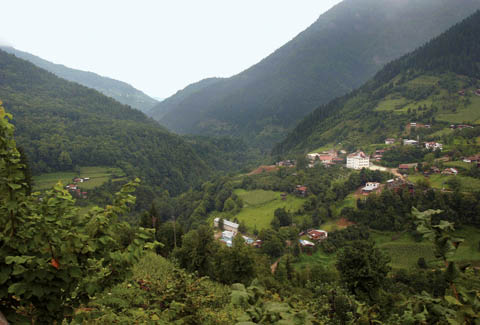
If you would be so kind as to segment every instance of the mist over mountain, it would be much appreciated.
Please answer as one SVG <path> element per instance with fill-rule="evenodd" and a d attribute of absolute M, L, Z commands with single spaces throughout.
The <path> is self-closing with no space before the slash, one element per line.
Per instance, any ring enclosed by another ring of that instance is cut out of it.
<path fill-rule="evenodd" d="M 219 80 L 194 92 L 181 91 L 152 109 L 151 114 L 167 127 L 175 132 L 195 134 L 247 136 L 251 142 L 267 148 L 280 139 L 303 117 L 317 107 L 356 88 L 370 78 L 388 62 L 414 49 L 464 18 L 480 7 L 480 0 L 451 1 L 447 0 L 345 0 L 324 14 L 306 30 L 256 65 L 230 78 Z"/>
<path fill-rule="evenodd" d="M 78 83 L 84 86 L 95 89 L 105 95 L 113 98 L 123 104 L 128 105 L 145 113 L 158 103 L 158 101 L 150 97 L 127 83 L 106 77 L 101 76 L 95 73 L 73 69 L 60 64 L 56 64 L 43 59 L 39 57 L 26 52 L 21 51 L 9 46 L 2 46 L 0 43 L 0 49 L 5 51 L 30 62 L 41 68 L 51 72 L 61 78 Z"/>

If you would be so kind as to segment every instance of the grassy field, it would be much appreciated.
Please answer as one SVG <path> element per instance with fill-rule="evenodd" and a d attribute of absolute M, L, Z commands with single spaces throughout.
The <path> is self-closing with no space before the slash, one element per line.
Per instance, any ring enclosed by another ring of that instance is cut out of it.
<path fill-rule="evenodd" d="M 108 181 L 113 176 L 123 177 L 124 175 L 120 168 L 108 167 L 100 167 L 81 167 L 79 175 L 73 172 L 64 172 L 48 173 L 37 176 L 34 177 L 34 190 L 39 191 L 49 189 L 59 181 L 64 185 L 71 183 L 73 178 L 78 177 L 84 178 L 85 177 L 90 177 L 89 181 L 80 184 L 80 188 L 87 190 L 97 187 Z"/>
<path fill-rule="evenodd" d="M 371 237 L 376 242 L 376 246 L 390 256 L 391 260 L 390 266 L 394 269 L 413 269 L 417 267 L 418 258 L 424 257 L 428 265 L 432 267 L 438 266 L 442 266 L 442 262 L 435 258 L 433 251 L 434 248 L 431 242 L 424 240 L 417 243 L 409 233 L 398 234 L 390 232 L 371 231 Z M 453 260 L 459 263 L 471 263 L 475 265 L 480 265 L 480 252 L 479 247 L 480 233 L 480 229 L 469 227 L 464 227 L 456 230 L 455 235 L 466 240 L 460 246 L 454 256 Z M 310 256 L 303 253 L 295 266 L 301 267 L 305 265 L 318 263 L 328 267 L 334 265 L 336 261 L 336 254 L 328 255 L 320 250 Z"/>
<path fill-rule="evenodd" d="M 444 166 L 449 167 L 457 168 L 461 170 L 469 170 L 473 165 L 474 164 L 464 162 L 462 161 L 450 161 L 444 163 Z"/>
<path fill-rule="evenodd" d="M 333 212 L 333 216 L 336 217 L 340 216 L 340 214 L 343 208 L 348 207 L 356 208 L 356 200 L 353 193 L 351 193 L 342 201 L 335 204 L 335 205 L 332 212 Z"/>
<path fill-rule="evenodd" d="M 291 194 L 288 195 L 285 201 L 281 201 L 281 192 L 259 190 L 247 191 L 242 189 L 238 189 L 234 191 L 244 202 L 244 206 L 240 213 L 235 216 L 239 221 L 243 221 L 250 230 L 254 229 L 256 227 L 258 230 L 270 228 L 270 224 L 273 219 L 274 211 L 278 208 L 284 207 L 292 212 L 296 211 L 302 206 L 305 201 L 305 199 L 297 197 Z"/>
<path fill-rule="evenodd" d="M 460 181 L 460 187 L 462 191 L 470 192 L 480 190 L 480 180 L 472 177 L 457 175 L 458 176 L 436 174 L 431 176 L 427 178 L 422 175 L 417 173 L 418 174 L 410 175 L 409 174 L 408 179 L 414 183 L 421 179 L 426 179 L 429 183 L 432 188 L 441 189 L 445 188 L 446 190 L 451 189 L 447 183 L 450 179 L 455 178 Z"/>

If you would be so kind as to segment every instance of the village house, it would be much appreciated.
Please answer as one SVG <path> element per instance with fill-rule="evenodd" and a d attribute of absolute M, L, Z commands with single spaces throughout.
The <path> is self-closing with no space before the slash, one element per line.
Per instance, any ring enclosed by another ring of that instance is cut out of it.
<path fill-rule="evenodd" d="M 312 229 L 308 231 L 307 232 L 307 236 L 312 240 L 322 240 L 327 238 L 328 236 L 328 232 L 323 230 L 320 230 Z"/>
<path fill-rule="evenodd" d="M 400 178 L 394 178 L 396 179 L 391 179 L 386 182 L 386 185 L 387 189 L 397 192 L 401 189 L 408 189 L 409 193 L 414 193 L 414 184 L 410 182 L 406 182 L 406 181 Z"/>
<path fill-rule="evenodd" d="M 454 124 L 450 125 L 450 128 L 453 129 L 461 129 L 459 130 L 463 129 L 468 128 L 473 128 L 473 126 L 469 125 L 459 124 L 461 125 L 452 125 Z"/>
<path fill-rule="evenodd" d="M 477 96 L 480 96 L 480 89 L 477 89 L 475 93 Z"/>
<path fill-rule="evenodd" d="M 395 144 L 396 140 L 393 138 L 388 138 L 385 140 L 385 144 L 389 145 L 394 144 Z"/>
<path fill-rule="evenodd" d="M 398 168 L 398 171 L 401 172 L 406 172 L 411 169 L 416 169 L 418 165 L 418 163 L 414 163 L 410 164 L 400 164 Z"/>
<path fill-rule="evenodd" d="M 222 234 L 222 236 L 220 240 L 225 243 L 228 247 L 232 247 L 233 243 L 233 239 L 235 236 L 237 234 L 231 231 L 223 231 Z"/>
<path fill-rule="evenodd" d="M 255 240 L 247 236 L 242 236 L 242 237 L 247 245 L 252 245 L 255 241 Z"/>
<path fill-rule="evenodd" d="M 297 185 L 294 191 L 297 195 L 299 195 L 303 197 L 306 197 L 308 193 L 308 188 L 306 187 L 307 186 Z"/>
<path fill-rule="evenodd" d="M 458 174 L 458 170 L 454 168 L 446 168 L 442 173 L 442 174 L 447 175 L 456 175 Z"/>
<path fill-rule="evenodd" d="M 461 96 L 464 96 L 465 94 L 465 90 L 461 90 L 459 92 L 458 90 L 458 94 Z"/>
<path fill-rule="evenodd" d="M 378 189 L 380 185 L 380 183 L 376 182 L 367 182 L 365 186 L 365 187 L 362 188 L 362 193 L 365 194 L 369 194 L 374 191 Z"/>
<path fill-rule="evenodd" d="M 223 230 L 232 232 L 235 234 L 239 233 L 238 232 L 239 224 L 227 220 L 223 220 Z M 214 221 L 214 227 L 219 227 L 220 218 L 215 218 Z"/>
<path fill-rule="evenodd" d="M 425 148 L 427 149 L 436 150 L 443 150 L 443 144 L 435 142 L 426 142 L 425 144 Z"/>
<path fill-rule="evenodd" d="M 403 142 L 404 145 L 418 145 L 418 141 L 409 139 L 404 139 Z"/>
<path fill-rule="evenodd" d="M 365 153 L 361 151 L 357 151 L 357 152 L 351 154 L 347 156 L 347 160 L 346 167 L 352 169 L 357 169 L 368 168 L 370 165 L 370 158 Z"/>
<path fill-rule="evenodd" d="M 293 160 L 286 160 L 278 162 L 276 164 L 277 167 L 294 167 L 295 165 L 295 161 Z"/>
<path fill-rule="evenodd" d="M 315 245 L 314 243 L 307 240 L 300 239 L 299 242 L 302 247 L 314 247 Z"/>
<path fill-rule="evenodd" d="M 464 157 L 463 162 L 470 163 L 476 163 L 480 162 L 480 155 L 474 155 L 476 156 Z"/>

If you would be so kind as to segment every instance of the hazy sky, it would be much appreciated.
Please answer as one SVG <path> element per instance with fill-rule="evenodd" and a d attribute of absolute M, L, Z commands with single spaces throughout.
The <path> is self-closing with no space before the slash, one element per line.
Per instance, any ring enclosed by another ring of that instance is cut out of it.
<path fill-rule="evenodd" d="M 238 73 L 259 61 L 291 39 L 310 25 L 324 12 L 341 0 L 201 0 L 84 0 L 80 1 L 66 0 L 14 0 L 1 2 L 0 42 L 41 57 L 47 60 L 74 68 L 93 72 L 129 83 L 152 96 L 165 98 L 191 83 L 207 77 L 227 77 Z"/>

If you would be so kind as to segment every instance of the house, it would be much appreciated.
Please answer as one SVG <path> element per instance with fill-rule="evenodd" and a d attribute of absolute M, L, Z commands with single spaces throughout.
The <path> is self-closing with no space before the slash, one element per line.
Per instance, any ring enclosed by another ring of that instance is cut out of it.
<path fill-rule="evenodd" d="M 317 161 L 317 160 L 324 164 L 328 164 L 332 162 L 335 157 L 336 159 L 336 155 L 331 154 L 327 154 L 313 153 L 312 154 L 308 154 L 307 157 L 308 158 L 312 161 Z"/>
<path fill-rule="evenodd" d="M 387 189 L 397 192 L 401 189 L 407 189 L 410 193 L 414 193 L 415 188 L 413 183 L 404 181 L 403 179 L 399 178 L 394 178 L 396 179 L 391 179 L 387 181 L 386 185 Z"/>
<path fill-rule="evenodd" d="M 238 233 L 238 230 L 239 224 L 227 220 L 223 220 L 223 230 L 232 232 L 236 234 Z M 214 221 L 214 227 L 219 227 L 220 218 L 215 218 Z"/>
<path fill-rule="evenodd" d="M 225 243 L 228 247 L 232 247 L 233 243 L 233 239 L 235 236 L 237 234 L 231 231 L 223 231 L 222 234 L 222 236 L 220 240 Z"/>
<path fill-rule="evenodd" d="M 74 178 L 73 181 L 74 183 L 78 183 L 81 182 L 79 183 L 83 182 L 83 178 Z"/>
<path fill-rule="evenodd" d="M 78 189 L 76 185 L 74 184 L 70 184 L 68 185 L 67 185 L 64 187 L 68 190 L 76 190 Z"/>
<path fill-rule="evenodd" d="M 389 145 L 391 144 L 395 144 L 395 142 L 396 142 L 394 138 L 388 138 L 385 140 L 385 144 Z"/>
<path fill-rule="evenodd" d="M 302 247 L 314 247 L 315 245 L 314 243 L 307 240 L 304 240 L 300 239 L 299 242 Z"/>
<path fill-rule="evenodd" d="M 404 146 L 405 145 L 417 145 L 418 143 L 419 142 L 415 140 L 405 139 L 403 141 Z"/>
<path fill-rule="evenodd" d="M 475 155 L 477 156 L 464 157 L 463 162 L 470 163 L 476 163 L 480 162 L 480 155 Z"/>
<path fill-rule="evenodd" d="M 416 122 L 412 122 L 411 124 L 410 122 L 410 127 L 417 127 L 417 123 Z"/>
<path fill-rule="evenodd" d="M 380 184 L 381 183 L 375 182 L 367 182 L 365 186 L 365 187 L 362 188 L 362 191 L 364 194 L 368 194 L 374 191 L 379 188 Z"/>
<path fill-rule="evenodd" d="M 252 245 L 255 241 L 255 240 L 247 236 L 242 236 L 242 237 L 247 245 Z"/>
<path fill-rule="evenodd" d="M 352 169 L 357 169 L 368 168 L 370 165 L 370 159 L 365 153 L 361 151 L 357 151 L 357 152 L 351 154 L 347 156 L 347 160 L 346 167 Z"/>
<path fill-rule="evenodd" d="M 453 129 L 460 129 L 469 128 L 473 128 L 473 126 L 469 125 L 462 125 L 464 124 L 458 125 L 452 125 L 454 124 L 450 125 L 450 128 Z"/>
<path fill-rule="evenodd" d="M 87 181 L 91 179 L 88 177 L 83 178 L 84 181 Z"/>
<path fill-rule="evenodd" d="M 475 93 L 477 96 L 480 96 L 480 89 L 477 89 Z"/>
<path fill-rule="evenodd" d="M 443 144 L 435 142 L 426 142 L 425 144 L 425 148 L 427 149 L 436 150 L 443 150 Z"/>
<path fill-rule="evenodd" d="M 298 195 L 305 197 L 307 196 L 308 192 L 308 188 L 306 186 L 298 185 L 297 185 L 294 192 Z"/>
<path fill-rule="evenodd" d="M 415 169 L 418 165 L 418 163 L 413 163 L 411 164 L 400 164 L 398 168 L 398 171 L 401 172 L 405 172 L 409 170 L 410 169 Z"/>
<path fill-rule="evenodd" d="M 257 248 L 261 248 L 263 243 L 262 240 L 256 240 L 253 244 L 254 247 Z"/>
<path fill-rule="evenodd" d="M 454 168 L 446 168 L 442 173 L 442 174 L 447 175 L 456 175 L 458 174 L 458 170 Z"/>
<path fill-rule="evenodd" d="M 458 90 L 458 94 L 461 96 L 464 96 L 465 94 L 465 90 L 461 90 L 459 92 Z"/>
<path fill-rule="evenodd" d="M 327 238 L 328 236 L 328 232 L 323 230 L 320 230 L 312 229 L 308 231 L 307 230 L 307 235 L 310 239 L 315 240 L 322 240 Z"/>
<path fill-rule="evenodd" d="M 294 167 L 295 165 L 295 161 L 293 160 L 286 160 L 278 162 L 276 164 L 277 167 Z"/>

